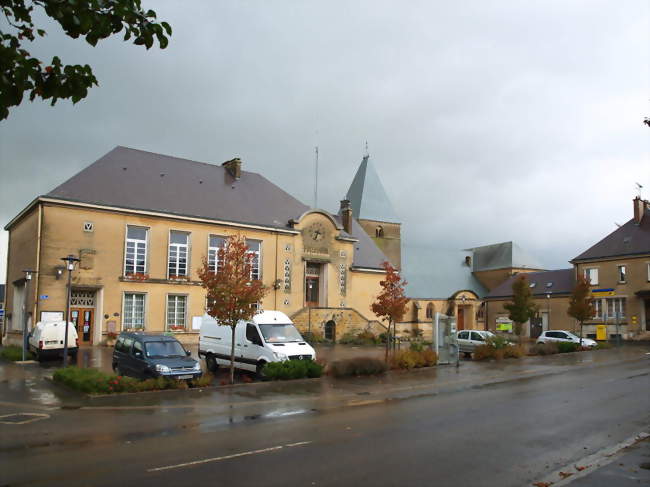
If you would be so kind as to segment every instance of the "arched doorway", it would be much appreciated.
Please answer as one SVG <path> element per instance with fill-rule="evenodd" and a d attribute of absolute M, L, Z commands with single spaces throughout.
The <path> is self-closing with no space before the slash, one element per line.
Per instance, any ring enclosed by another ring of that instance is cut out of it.
<path fill-rule="evenodd" d="M 334 321 L 330 320 L 325 323 L 324 334 L 324 338 L 328 340 L 335 341 L 336 335 L 336 325 Z"/>

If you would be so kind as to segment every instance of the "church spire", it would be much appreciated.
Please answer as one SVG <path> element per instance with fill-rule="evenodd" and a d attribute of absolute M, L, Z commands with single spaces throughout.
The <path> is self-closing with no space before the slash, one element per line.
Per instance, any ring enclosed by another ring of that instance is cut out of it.
<path fill-rule="evenodd" d="M 353 212 L 353 216 L 357 219 L 364 219 L 383 222 L 391 222 L 398 223 L 399 219 L 391 204 L 390 200 L 369 156 L 366 142 L 366 152 L 350 186 L 346 195 L 346 199 L 350 200 Z"/>

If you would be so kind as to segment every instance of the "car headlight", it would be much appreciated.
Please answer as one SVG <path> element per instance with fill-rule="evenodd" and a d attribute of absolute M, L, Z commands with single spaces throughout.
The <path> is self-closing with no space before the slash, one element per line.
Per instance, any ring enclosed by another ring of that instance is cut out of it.
<path fill-rule="evenodd" d="M 155 369 L 157 372 L 162 373 L 167 373 L 171 372 L 171 370 L 168 366 L 161 364 L 156 364 Z"/>
<path fill-rule="evenodd" d="M 287 359 L 287 355 L 275 352 L 273 352 L 276 359 L 281 360 L 285 360 Z"/>
<path fill-rule="evenodd" d="M 193 367 L 193 370 L 198 371 L 202 370 L 201 369 L 200 363 L 196 362 Z"/>

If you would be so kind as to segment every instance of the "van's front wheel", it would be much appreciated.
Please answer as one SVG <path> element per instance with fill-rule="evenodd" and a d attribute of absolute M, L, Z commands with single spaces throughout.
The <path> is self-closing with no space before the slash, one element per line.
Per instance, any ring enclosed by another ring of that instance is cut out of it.
<path fill-rule="evenodd" d="M 216 372 L 218 368 L 218 364 L 214 355 L 210 354 L 207 354 L 205 358 L 206 363 L 206 367 L 209 372 Z"/>

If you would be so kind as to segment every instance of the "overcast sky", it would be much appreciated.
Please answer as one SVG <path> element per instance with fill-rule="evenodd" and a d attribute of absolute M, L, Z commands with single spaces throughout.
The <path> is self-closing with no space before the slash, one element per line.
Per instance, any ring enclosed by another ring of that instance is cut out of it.
<path fill-rule="evenodd" d="M 116 146 L 121 145 L 217 164 L 238 155 L 247 170 L 259 172 L 304 202 L 312 204 L 314 145 L 320 146 L 319 206 L 334 211 L 347 190 L 368 142 L 370 154 L 403 223 L 404 252 L 411 246 L 462 248 L 513 240 L 549 268 L 567 267 L 567 262 L 631 217 L 635 181 L 646 186 L 645 197 L 650 196 L 650 129 L 641 122 L 650 112 L 650 5 L 647 0 L 575 1 L 343 1 L 219 1 L 187 2 L 142 0 L 145 8 L 152 8 L 175 29 L 168 48 L 147 50 L 115 39 L 104 40 L 95 48 L 64 36 L 56 25 L 47 23 L 48 36 L 28 49 L 46 60 L 58 54 L 65 63 L 90 63 L 100 84 L 77 106 L 62 100 L 54 107 L 36 101 L 11 110 L 9 121 L 0 122 L 0 222 L 3 226 L 36 196 L 47 192 Z M 4 283 L 7 234 L 0 236 L 0 281 Z"/>

